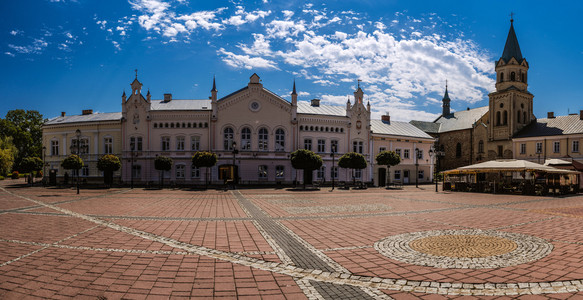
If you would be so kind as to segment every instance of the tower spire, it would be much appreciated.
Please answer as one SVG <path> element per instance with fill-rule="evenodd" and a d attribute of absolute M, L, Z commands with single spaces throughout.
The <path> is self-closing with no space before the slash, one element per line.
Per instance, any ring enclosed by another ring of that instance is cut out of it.
<path fill-rule="evenodd" d="M 213 77 L 213 85 L 211 91 L 212 92 L 217 92 L 215 78 L 214 74 Z"/>
<path fill-rule="evenodd" d="M 293 85 L 293 90 L 291 95 L 297 95 L 296 88 L 295 80 L 294 78 Z"/>
<path fill-rule="evenodd" d="M 442 106 L 443 109 L 442 114 L 443 117 L 450 115 L 450 102 L 451 102 L 450 98 L 448 94 L 448 84 L 446 79 L 446 86 L 444 96 L 442 100 L 443 105 Z"/>
<path fill-rule="evenodd" d="M 523 59 L 518 41 L 516 35 L 513 25 L 513 13 L 511 13 L 511 22 L 509 31 L 503 53 L 501 58 L 507 63 L 509 62 L 512 57 L 513 57 L 520 63 Z"/>

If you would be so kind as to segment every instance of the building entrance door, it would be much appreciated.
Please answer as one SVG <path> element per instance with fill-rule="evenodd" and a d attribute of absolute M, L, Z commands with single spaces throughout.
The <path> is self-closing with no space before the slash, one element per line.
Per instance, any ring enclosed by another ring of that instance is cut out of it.
<path fill-rule="evenodd" d="M 404 174 L 403 177 L 403 184 L 407 184 L 409 183 L 410 171 L 408 170 L 404 170 L 403 173 Z"/>
<path fill-rule="evenodd" d="M 238 184 L 238 166 L 229 164 L 230 165 L 223 165 L 219 166 L 219 179 L 225 181 L 225 183 L 228 179 L 229 181 L 233 181 L 234 184 Z"/>
<path fill-rule="evenodd" d="M 384 168 L 379 168 L 378 173 L 378 186 L 382 187 L 386 185 L 386 169 Z"/>

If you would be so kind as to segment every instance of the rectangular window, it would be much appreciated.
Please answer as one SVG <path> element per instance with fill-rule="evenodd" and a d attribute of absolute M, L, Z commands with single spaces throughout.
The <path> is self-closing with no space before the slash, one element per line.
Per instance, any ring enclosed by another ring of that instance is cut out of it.
<path fill-rule="evenodd" d="M 185 165 L 176 165 L 176 169 L 175 167 L 176 173 L 176 178 L 179 179 L 184 179 L 185 177 Z"/>
<path fill-rule="evenodd" d="M 194 151 L 199 151 L 200 149 L 200 136 L 192 136 L 191 139 L 191 150 Z"/>
<path fill-rule="evenodd" d="M 401 170 L 395 170 L 394 173 L 394 179 L 397 180 L 401 180 Z"/>
<path fill-rule="evenodd" d="M 558 141 L 556 141 L 553 143 L 553 147 L 554 153 L 560 153 L 560 142 Z"/>
<path fill-rule="evenodd" d="M 520 144 L 520 154 L 526 154 L 526 145 L 527 144 L 524 143 Z"/>
<path fill-rule="evenodd" d="M 330 151 L 334 153 L 338 153 L 339 149 L 338 148 L 338 140 L 331 140 L 330 146 L 330 148 L 331 146 Z"/>
<path fill-rule="evenodd" d="M 363 142 L 361 141 L 353 141 L 353 152 L 359 153 L 362 154 L 363 152 Z"/>
<path fill-rule="evenodd" d="M 164 151 L 169 151 L 170 149 L 170 137 L 162 137 L 161 144 L 161 150 Z"/>
<path fill-rule="evenodd" d="M 76 154 L 85 154 L 89 153 L 89 140 L 85 138 L 84 138 L 77 140 L 76 138 L 71 140 L 71 153 Z M 79 142 L 78 146 L 77 142 Z"/>
<path fill-rule="evenodd" d="M 309 150 L 311 151 L 312 149 L 312 140 L 310 139 L 304 139 L 304 149 Z"/>
<path fill-rule="evenodd" d="M 318 180 L 324 180 L 325 174 L 325 166 L 320 166 L 322 167 L 317 170 L 316 176 Z"/>
<path fill-rule="evenodd" d="M 402 156 L 401 149 L 396 149 L 395 152 L 401 159 Z"/>
<path fill-rule="evenodd" d="M 420 160 L 424 159 L 423 158 L 423 150 L 419 149 L 418 148 L 417 154 L 417 158 Z"/>
<path fill-rule="evenodd" d="M 185 149 L 185 137 L 181 136 L 180 136 L 176 138 L 176 150 L 179 151 L 184 151 Z"/>
<path fill-rule="evenodd" d="M 284 178 L 285 172 L 285 167 L 281 165 L 277 165 L 275 170 L 276 170 L 275 176 L 277 179 L 281 179 Z"/>
<path fill-rule="evenodd" d="M 260 165 L 258 168 L 258 178 L 261 179 L 267 179 L 268 177 L 268 167 L 265 165 Z"/>
<path fill-rule="evenodd" d="M 410 157 L 410 152 L 409 154 L 410 150 L 408 149 L 404 149 L 403 154 L 403 158 L 405 159 L 409 159 Z"/>
<path fill-rule="evenodd" d="M 536 153 L 542 153 L 542 142 L 537 142 L 536 145 Z"/>
<path fill-rule="evenodd" d="M 318 153 L 322 153 L 325 152 L 325 140 L 321 139 L 320 139 L 316 142 L 318 143 L 317 146 L 317 151 Z"/>
<path fill-rule="evenodd" d="M 579 141 L 572 141 L 572 152 L 577 153 L 579 152 Z"/>
<path fill-rule="evenodd" d="M 195 166 L 192 166 L 191 169 L 191 178 L 200 178 L 200 168 Z"/>
<path fill-rule="evenodd" d="M 379 153 L 385 151 L 386 151 L 386 147 L 380 147 L 379 149 Z"/>
<path fill-rule="evenodd" d="M 418 170 L 418 179 L 422 180 L 424 177 L 424 170 Z"/>
<path fill-rule="evenodd" d="M 331 178 L 337 179 L 338 177 L 338 168 L 339 167 L 335 166 L 331 168 Z"/>
<path fill-rule="evenodd" d="M 141 178 L 141 165 L 133 165 L 132 170 L 132 178 Z"/>
<path fill-rule="evenodd" d="M 51 143 L 51 155 L 58 156 L 59 154 L 59 141 L 57 140 L 52 140 Z"/>
<path fill-rule="evenodd" d="M 107 138 L 104 138 L 104 154 L 113 154 L 113 138 L 109 137 L 105 137 Z"/>
<path fill-rule="evenodd" d="M 261 151 L 268 151 L 268 133 L 267 129 L 263 128 L 261 128 L 258 133 L 258 150 Z"/>
<path fill-rule="evenodd" d="M 89 166 L 83 166 L 81 170 L 81 175 L 79 175 L 85 177 L 89 176 Z"/>
<path fill-rule="evenodd" d="M 275 135 L 275 151 L 284 151 L 285 149 L 285 133 L 283 129 L 277 129 Z"/>
<path fill-rule="evenodd" d="M 362 169 L 356 169 L 354 173 L 355 174 L 355 178 L 357 179 L 361 179 L 362 177 Z"/>

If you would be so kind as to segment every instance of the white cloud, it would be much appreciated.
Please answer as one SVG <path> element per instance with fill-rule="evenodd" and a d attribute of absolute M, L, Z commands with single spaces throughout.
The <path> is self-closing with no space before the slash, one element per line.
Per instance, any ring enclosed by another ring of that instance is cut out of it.
<path fill-rule="evenodd" d="M 11 44 L 8 44 L 8 47 L 15 51 L 16 53 L 23 54 L 40 54 L 47 48 L 48 44 L 45 40 L 41 38 L 42 39 L 34 39 L 34 41 L 29 45 L 23 46 L 19 46 Z"/>
<path fill-rule="evenodd" d="M 306 26 L 303 20 L 298 21 L 284 20 L 274 20 L 267 24 L 266 32 L 269 37 L 285 38 L 294 36 L 298 36 L 299 33 L 306 31 Z"/>
<path fill-rule="evenodd" d="M 14 36 L 20 35 L 24 32 L 22 30 L 14 29 L 16 30 L 11 30 L 9 33 Z"/>
<path fill-rule="evenodd" d="M 248 55 L 238 55 L 231 52 L 226 51 L 224 48 L 220 48 L 218 52 L 223 55 L 223 60 L 226 64 L 235 68 L 240 68 L 251 69 L 255 68 L 264 69 L 272 69 L 279 70 L 275 62 L 259 57 L 252 57 Z"/>
<path fill-rule="evenodd" d="M 4 54 L 12 57 L 16 57 L 14 56 L 16 55 L 10 52 L 6 51 L 5 53 L 4 51 Z"/>

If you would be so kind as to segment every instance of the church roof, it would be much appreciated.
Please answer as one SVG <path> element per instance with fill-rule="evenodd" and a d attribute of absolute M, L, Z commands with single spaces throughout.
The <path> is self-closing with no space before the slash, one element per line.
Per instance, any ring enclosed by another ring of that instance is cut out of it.
<path fill-rule="evenodd" d="M 52 118 L 48 120 L 44 125 L 55 125 L 71 123 L 86 122 L 112 121 L 120 121 L 122 117 L 122 112 L 115 112 L 113 113 L 94 113 L 85 115 L 81 115 L 61 116 Z"/>
<path fill-rule="evenodd" d="M 513 27 L 513 20 L 511 20 L 511 24 L 510 28 L 504 49 L 503 53 L 501 57 L 506 63 L 513 57 L 520 63 L 523 59 L 518 41 Z"/>
<path fill-rule="evenodd" d="M 297 106 L 297 113 L 304 114 L 326 115 L 337 116 L 346 116 L 346 108 L 342 106 L 330 105 L 326 105 L 312 106 L 310 102 L 306 101 L 298 101 Z"/>
<path fill-rule="evenodd" d="M 425 132 L 431 134 L 435 134 L 439 133 L 439 131 L 441 124 L 432 122 L 411 120 L 410 123 L 411 124 L 416 127 Z"/>
<path fill-rule="evenodd" d="M 202 100 L 177 100 L 173 99 L 170 101 L 166 102 L 163 100 L 151 100 L 151 111 L 158 111 L 181 110 L 211 110 L 211 100 L 204 99 Z"/>
<path fill-rule="evenodd" d="M 539 119 L 533 122 L 514 135 L 514 138 L 519 138 L 543 136 L 568 135 L 569 134 L 583 134 L 583 121 L 577 113 L 572 115 L 562 116 L 558 116 L 554 118 L 549 118 Z"/>
<path fill-rule="evenodd" d="M 450 114 L 446 116 L 441 116 L 433 122 L 440 124 L 439 133 L 460 130 L 468 129 L 472 128 L 475 122 L 481 118 L 488 112 L 489 108 L 488 106 L 485 106 L 472 109 L 455 112 Z"/>
<path fill-rule="evenodd" d="M 371 133 L 392 135 L 408 137 L 434 139 L 422 130 L 411 124 L 407 122 L 392 121 L 388 122 L 380 120 L 371 120 Z"/>

